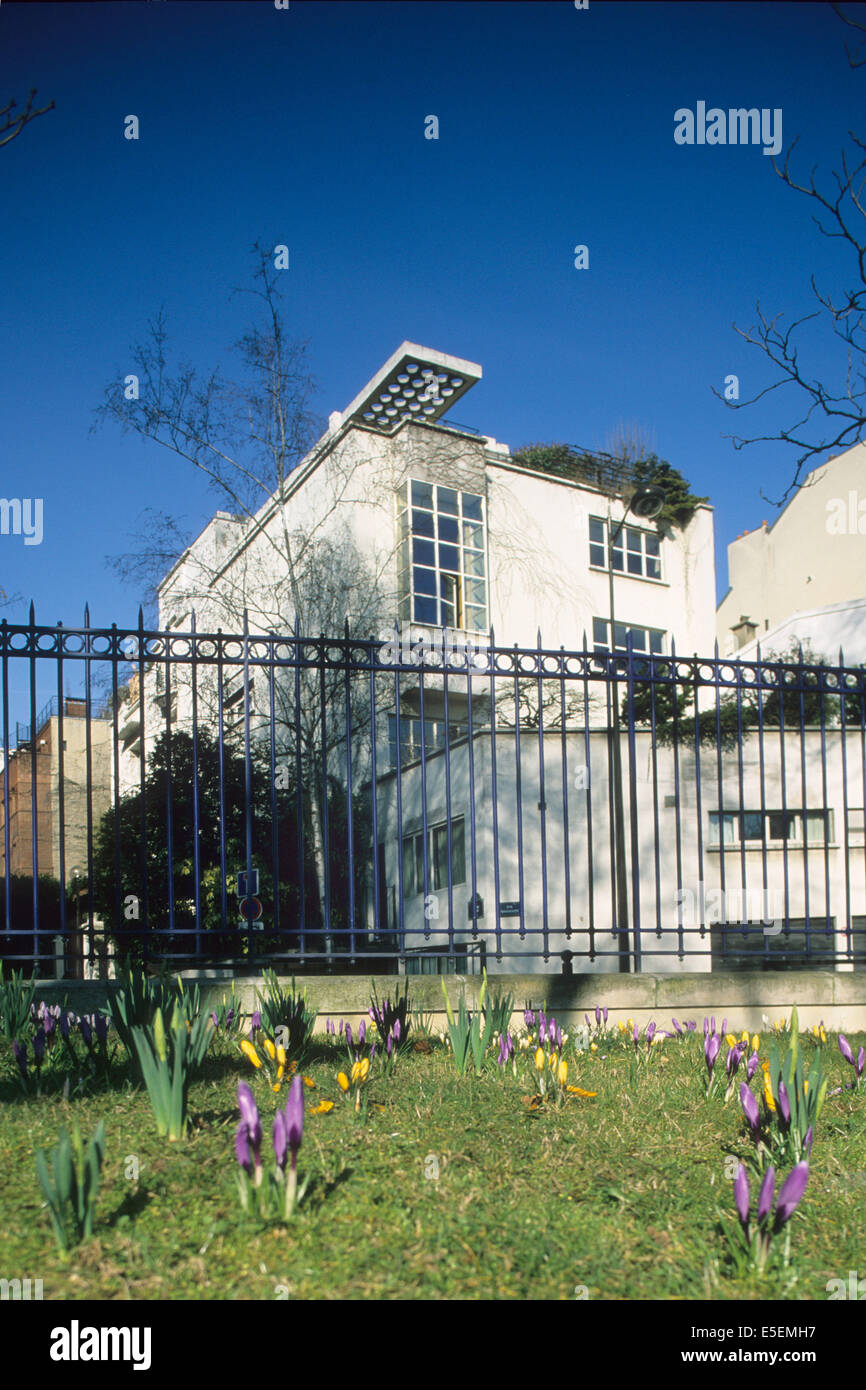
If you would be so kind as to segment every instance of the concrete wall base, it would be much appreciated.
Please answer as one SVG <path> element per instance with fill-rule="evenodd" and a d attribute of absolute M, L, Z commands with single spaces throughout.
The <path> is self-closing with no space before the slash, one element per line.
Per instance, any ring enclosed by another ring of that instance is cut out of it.
<path fill-rule="evenodd" d="M 808 1028 L 822 1020 L 829 1030 L 847 1032 L 866 1031 L 866 972 L 804 971 L 618 975 L 488 975 L 489 989 L 513 995 L 515 1027 L 521 1023 L 523 1008 L 528 1005 L 554 1015 L 563 1028 L 583 1022 L 585 1013 L 593 1019 L 596 1005 L 609 1008 L 609 1025 L 631 1018 L 642 1027 L 653 1018 L 660 1028 L 669 1028 L 671 1017 L 696 1020 L 701 1031 L 704 1015 L 715 1015 L 718 1028 L 726 1015 L 732 1028 L 762 1032 L 764 1014 L 772 1021 L 788 1014 L 796 1002 L 802 1027 Z M 368 1013 L 372 982 L 381 1001 L 408 986 L 411 1007 L 431 1017 L 436 1032 L 447 1028 L 442 985 L 444 979 L 453 1008 L 464 993 L 469 1010 L 475 1009 L 482 982 L 480 976 L 329 976 L 300 977 L 296 983 L 319 1014 L 315 1031 L 323 1031 L 327 1018 L 350 1020 L 354 1026 Z M 198 983 L 204 1003 L 211 1008 L 233 989 L 247 1012 L 252 1012 L 263 983 L 261 976 L 236 976 L 224 971 L 190 970 L 180 973 L 186 984 Z M 69 1007 L 82 1014 L 104 1006 L 117 987 L 113 981 L 45 981 L 37 983 L 36 998 L 59 1003 L 68 995 Z M 284 989 L 291 989 L 290 977 L 279 977 Z"/>

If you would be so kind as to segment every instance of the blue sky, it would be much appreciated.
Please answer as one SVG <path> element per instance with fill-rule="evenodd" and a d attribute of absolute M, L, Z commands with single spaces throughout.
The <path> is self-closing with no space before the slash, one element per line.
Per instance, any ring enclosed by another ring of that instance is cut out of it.
<path fill-rule="evenodd" d="M 251 301 L 230 292 L 250 282 L 254 241 L 288 244 L 292 264 L 281 280 L 290 332 L 309 341 L 320 414 L 344 408 L 404 338 L 480 362 L 485 376 L 454 412 L 457 419 L 510 444 L 562 440 L 601 449 L 618 422 L 635 422 L 715 507 L 717 592 L 727 589 L 727 543 L 778 513 L 760 494 L 780 498 L 795 472 L 793 451 L 765 443 L 737 453 L 726 435 L 773 433 L 799 416 L 797 399 L 776 393 L 749 411 L 729 412 L 711 393 L 735 372 L 744 399 L 773 380 L 769 364 L 733 332 L 755 322 L 755 306 L 796 317 L 811 310 L 810 274 L 830 290 L 854 279 L 843 251 L 814 230 L 807 201 L 784 187 L 760 146 L 679 146 L 673 139 L 675 109 L 707 106 L 782 108 L 784 148 L 800 136 L 793 168 L 802 177 L 816 164 L 826 187 L 851 129 L 862 131 L 864 73 L 849 70 L 843 46 L 852 34 L 824 4 L 706 4 L 513 3 L 347 4 L 292 1 L 289 11 L 247 2 L 0 6 L 0 97 L 23 103 L 30 86 L 57 105 L 0 152 L 4 206 L 2 336 L 3 496 L 44 499 L 44 542 L 26 548 L 21 537 L 0 536 L 0 589 L 34 599 L 38 620 L 78 625 L 87 599 L 94 624 L 133 625 L 140 596 L 118 584 L 104 557 L 129 549 L 142 510 L 156 506 L 199 530 L 218 505 L 198 473 L 159 446 L 91 425 L 106 382 L 131 370 L 129 351 L 162 305 L 174 345 L 190 361 L 231 371 L 231 347 L 249 321 Z M 817 336 L 813 372 L 838 382 L 841 359 Z M 140 140 L 124 140 L 124 116 L 139 116 Z M 574 268 L 576 244 L 589 246 L 589 269 Z M 423 138 L 428 114 L 439 116 L 439 140 Z M 24 620 L 26 602 L 2 610 L 11 620 Z"/>

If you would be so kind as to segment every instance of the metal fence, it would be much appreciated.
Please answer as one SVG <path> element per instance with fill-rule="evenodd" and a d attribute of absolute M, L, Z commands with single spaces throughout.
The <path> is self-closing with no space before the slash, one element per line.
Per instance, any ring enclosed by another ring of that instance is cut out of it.
<path fill-rule="evenodd" d="M 43 627 L 29 624 L 0 623 L 2 710 L 0 959 L 45 973 L 98 975 L 113 956 L 198 966 L 275 964 L 288 972 L 479 970 L 485 962 L 505 970 L 594 971 L 856 968 L 866 959 L 866 671 L 775 660 L 654 656 L 628 650 L 520 648 L 418 629 L 389 640 L 214 632 L 129 629 Z"/>

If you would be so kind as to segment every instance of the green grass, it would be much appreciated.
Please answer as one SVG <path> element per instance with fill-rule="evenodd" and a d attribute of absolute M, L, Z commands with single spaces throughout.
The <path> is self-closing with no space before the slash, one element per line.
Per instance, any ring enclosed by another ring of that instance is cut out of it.
<path fill-rule="evenodd" d="M 751 1151 L 737 1096 L 703 1098 L 703 1037 L 700 1030 L 685 1041 L 666 1040 L 629 1083 L 632 1046 L 615 1040 L 576 1060 L 568 1047 L 570 1081 L 600 1094 L 532 1112 L 521 1098 L 532 1090 L 529 1054 L 519 1077 L 497 1071 L 458 1078 L 446 1046 L 402 1056 L 390 1080 L 373 1068 L 368 1119 L 362 1126 L 340 1098 L 335 1078 L 347 1055 L 335 1042 L 317 1039 L 304 1069 L 317 1084 L 305 1097 L 338 1101 L 330 1115 L 307 1115 L 298 1174 L 311 1179 L 307 1195 L 288 1226 L 265 1225 L 241 1212 L 235 1182 L 236 1089 L 241 1078 L 252 1084 L 263 1117 L 266 1163 L 276 1099 L 234 1046 L 217 1039 L 190 1094 L 191 1131 L 186 1142 L 160 1141 L 144 1089 L 135 1089 L 120 1049 L 109 1087 L 94 1082 L 84 1096 L 65 1102 L 61 1078 L 49 1081 L 41 1098 L 23 1098 L 16 1086 L 10 1044 L 0 1042 L 2 1278 L 42 1278 L 45 1299 L 425 1298 L 572 1299 L 581 1285 L 592 1299 L 827 1299 L 826 1281 L 866 1266 L 866 1089 L 829 1098 L 817 1127 L 807 1192 L 791 1223 L 791 1267 L 771 1270 L 763 1281 L 733 1278 L 717 1226 L 718 1210 L 733 1214 L 732 1184 L 725 1174 L 726 1155 Z M 59 1256 L 35 1176 L 34 1150 L 50 1147 L 75 1116 L 86 1141 L 104 1117 L 108 1143 L 93 1238 L 75 1248 L 66 1262 Z M 854 1078 L 830 1035 L 824 1054 L 833 1087 Z M 424 1177 L 430 1155 L 438 1162 L 439 1179 Z"/>

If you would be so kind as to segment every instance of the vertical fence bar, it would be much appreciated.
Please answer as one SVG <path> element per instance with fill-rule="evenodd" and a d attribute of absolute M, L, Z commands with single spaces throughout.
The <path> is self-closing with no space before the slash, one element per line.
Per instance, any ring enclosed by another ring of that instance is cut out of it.
<path fill-rule="evenodd" d="M 147 961 L 149 954 L 149 898 L 147 868 L 147 808 L 145 768 L 146 762 L 146 699 L 144 658 L 146 645 L 143 618 L 143 610 L 140 605 L 138 616 L 138 690 L 140 723 L 139 742 L 139 785 L 140 819 L 141 902 L 143 930 L 143 962 Z M 121 938 L 126 944 L 127 950 L 123 953 L 129 957 L 127 935 L 125 927 Z"/>
<path fill-rule="evenodd" d="M 519 940 L 523 944 L 526 934 L 525 913 L 523 835 L 522 797 L 522 776 L 520 730 L 519 684 L 520 656 L 516 643 L 514 649 L 514 703 L 515 749 L 516 804 L 519 899 Z"/>
<path fill-rule="evenodd" d="M 57 688 L 58 710 L 58 802 L 60 909 L 61 934 L 64 954 L 64 976 L 67 972 L 68 935 L 66 897 L 65 813 L 64 703 L 63 688 L 63 639 L 62 624 L 57 624 Z M 115 825 L 115 875 L 119 879 L 118 829 Z M 117 804 L 117 799 L 115 795 L 115 809 Z"/>
<path fill-rule="evenodd" d="M 594 962 L 595 956 L 594 870 L 593 855 L 593 817 L 592 792 L 591 747 L 589 710 L 589 683 L 588 672 L 589 660 L 586 630 L 583 635 L 583 708 L 586 781 L 585 792 L 587 867 L 589 925 L 589 959 Z"/>
<path fill-rule="evenodd" d="M 120 653 L 117 625 L 112 623 L 111 650 L 112 670 L 111 674 L 112 738 L 112 764 L 114 791 L 113 803 L 114 887 L 114 922 L 118 923 L 123 920 L 122 913 L 121 871 L 120 867 L 119 766 L 119 691 L 118 668 Z M 61 759 L 63 750 L 63 697 L 59 695 L 58 743 Z M 60 839 L 62 896 L 65 891 L 64 852 L 62 817 L 62 810 Z M 61 760 L 59 774 L 62 794 L 63 767 Z"/>
<path fill-rule="evenodd" d="M 476 807 L 474 747 L 472 673 L 470 666 L 467 672 L 467 710 L 468 754 L 470 821 L 471 869 L 473 941 L 477 938 L 478 932 L 477 848 Z"/>
<path fill-rule="evenodd" d="M 200 962 L 203 951 L 203 937 L 201 891 L 201 835 L 200 820 L 198 704 L 197 675 L 198 641 L 196 613 L 194 607 L 191 612 L 190 631 L 190 641 L 191 663 L 190 668 L 191 690 L 192 747 L 193 757 L 192 782 L 193 808 L 193 862 L 194 884 L 195 944 L 196 957 Z"/>
<path fill-rule="evenodd" d="M 331 889 L 329 808 L 327 722 L 327 692 L 325 675 L 326 661 L 326 643 L 324 634 L 320 632 L 320 711 L 322 778 L 322 815 L 321 824 L 323 844 L 322 849 L 324 884 L 324 919 L 319 934 L 323 940 L 324 951 L 329 968 L 332 963 L 331 908 Z"/>
<path fill-rule="evenodd" d="M 227 867 L 225 784 L 224 669 L 224 637 L 221 627 L 217 629 L 217 713 L 218 735 L 218 804 L 219 830 L 221 927 L 224 937 L 228 937 Z"/>
<path fill-rule="evenodd" d="M 163 636 L 165 671 L 165 688 L 164 693 L 165 705 L 164 722 L 166 757 L 167 799 L 167 818 L 166 822 L 168 859 L 167 864 L 168 910 L 168 940 L 172 956 L 176 948 L 175 925 L 174 857 L 174 816 L 172 726 L 172 677 L 170 657 L 170 641 L 167 629 Z"/>
<path fill-rule="evenodd" d="M 346 793 L 348 836 L 349 906 L 349 936 L 351 961 L 353 965 L 356 949 L 355 918 L 356 907 L 355 898 L 355 873 L 352 750 L 351 741 L 352 735 L 351 688 L 350 663 L 351 652 L 348 619 L 346 617 L 344 638 L 345 646 L 345 715 L 346 737 Z"/>
<path fill-rule="evenodd" d="M 397 816 L 396 839 L 397 848 L 398 912 L 398 940 L 400 959 L 406 963 L 406 936 L 404 900 L 405 896 L 404 887 L 405 870 L 404 856 L 402 792 L 402 734 L 400 676 L 403 653 L 402 648 L 398 651 L 397 666 L 394 676 L 395 688 L 395 721 L 396 731 L 395 746 L 396 768 L 396 806 Z"/>
<path fill-rule="evenodd" d="M 93 773 L 92 726 L 93 714 L 92 685 L 92 643 L 89 605 L 85 604 L 84 618 L 85 630 L 85 738 L 87 849 L 88 933 L 91 976 L 94 968 L 95 942 L 95 907 L 93 887 Z"/>
<path fill-rule="evenodd" d="M 650 696 L 650 744 L 653 815 L 653 845 L 654 881 L 656 908 L 656 940 L 662 940 L 661 906 L 660 843 L 660 825 L 658 795 L 656 692 L 657 665 L 655 657 L 650 652 L 648 673 Z"/>
<path fill-rule="evenodd" d="M 633 939 L 634 972 L 640 973 L 642 960 L 641 939 L 640 874 L 639 853 L 635 718 L 634 713 L 634 664 L 633 633 L 630 628 L 627 635 L 627 734 L 629 757 L 629 809 L 632 882 L 632 898 L 631 927 Z"/>
<path fill-rule="evenodd" d="M 502 947 L 501 889 L 500 872 L 498 794 L 497 746 L 496 739 L 497 709 L 496 674 L 497 670 L 494 627 L 490 626 L 488 656 L 490 680 L 490 704 L 491 736 L 490 740 L 493 852 L 494 876 L 494 899 L 496 954 L 497 963 L 501 963 L 503 958 Z"/>
<path fill-rule="evenodd" d="M 565 692 L 565 676 L 566 658 L 565 649 L 561 645 L 559 659 L 559 678 L 561 745 L 562 806 L 563 828 L 563 881 L 566 942 L 571 940 L 571 897 L 569 847 L 568 780 L 567 739 L 567 714 Z"/>
<path fill-rule="evenodd" d="M 296 613 L 294 625 L 294 724 L 298 871 L 300 887 L 299 922 L 299 945 L 301 960 L 303 961 L 306 949 L 306 884 L 305 835 L 304 831 L 305 813 L 303 789 L 302 729 L 301 718 L 301 664 L 302 648 L 299 618 Z M 315 796 L 315 780 L 312 776 L 311 797 Z M 311 771 L 314 771 L 315 761 L 313 756 Z"/>
<path fill-rule="evenodd" d="M 448 953 L 451 959 L 454 955 L 453 868 L 453 831 L 451 809 L 451 734 L 448 681 L 449 677 L 449 650 L 446 639 L 446 629 L 443 623 L 442 632 L 444 717 L 445 731 L 444 767 L 445 781 L 446 835 L 448 914 Z"/>
<path fill-rule="evenodd" d="M 672 738 L 674 785 L 675 836 L 678 931 L 678 941 L 681 957 L 686 953 L 683 917 L 683 865 L 681 799 L 681 783 L 679 761 L 679 714 L 677 677 L 678 673 L 675 642 L 672 638 L 671 647 L 672 696 Z M 698 897 L 699 901 L 696 916 L 696 925 L 700 925 L 703 919 L 703 906 L 699 890 Z M 700 938 L 704 934 L 699 932 Z"/>
<path fill-rule="evenodd" d="M 3 731 L 3 788 L 4 810 L 4 917 L 6 934 L 11 937 L 12 932 L 11 911 L 11 843 L 10 810 L 10 791 L 9 787 L 11 771 L 10 757 L 9 706 L 9 642 L 8 621 L 4 618 L 0 624 L 0 641 L 2 641 L 2 709 Z"/>
<path fill-rule="evenodd" d="M 370 709 L 371 751 L 371 823 L 373 890 L 373 921 L 374 937 L 377 941 L 382 936 L 381 901 L 381 890 L 379 868 L 378 776 L 376 687 L 377 665 L 377 652 L 372 634 L 369 640 L 369 687 Z"/>
<path fill-rule="evenodd" d="M 269 638 L 268 681 L 269 757 L 271 832 L 273 916 L 274 938 L 278 950 L 281 944 L 279 852 L 279 815 L 277 801 L 275 677 L 276 648 L 273 632 Z"/>
<path fill-rule="evenodd" d="M 843 833 L 843 856 L 845 887 L 845 920 L 846 960 L 853 962 L 851 910 L 851 888 L 849 854 L 849 816 L 848 793 L 847 744 L 847 700 L 848 686 L 844 674 L 844 655 L 840 646 L 839 657 L 840 722 L 840 738 L 842 785 Z M 838 924 L 833 945 L 833 958 L 835 964 L 838 959 Z M 825 825 L 825 839 L 829 834 L 829 825 Z M 866 815 L 864 815 L 864 830 L 866 830 Z"/>
<path fill-rule="evenodd" d="M 538 714 L 539 799 L 540 822 L 540 841 L 542 884 L 542 924 L 543 958 L 546 965 L 549 960 L 549 941 L 546 814 L 546 790 L 545 767 L 544 728 L 543 655 L 540 627 L 537 631 L 537 654 L 536 659 Z"/>
<path fill-rule="evenodd" d="M 249 629 L 247 608 L 243 612 L 243 655 L 242 666 L 244 734 L 244 808 L 245 858 L 248 910 L 246 936 L 249 957 L 252 962 L 255 955 L 255 928 L 250 901 L 252 884 L 253 860 L 253 796 L 250 719 Z"/>
<path fill-rule="evenodd" d="M 38 814 L 39 802 L 38 789 L 36 707 L 36 654 L 37 640 L 34 603 L 30 603 L 30 646 L 29 669 L 31 796 L 31 858 L 33 879 L 32 892 L 34 929 L 32 938 L 33 946 L 33 975 L 39 971 L 41 945 L 39 936 L 38 867 Z"/>

